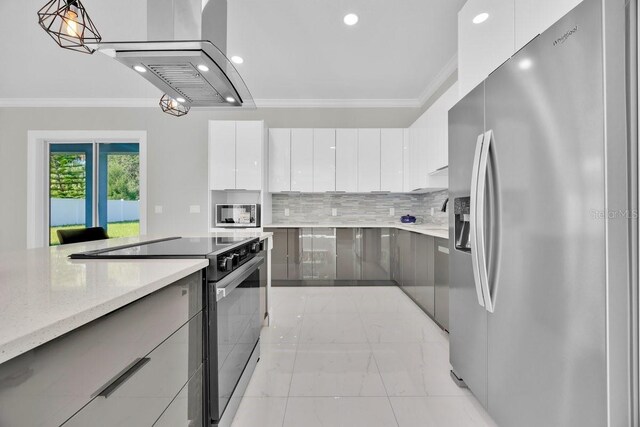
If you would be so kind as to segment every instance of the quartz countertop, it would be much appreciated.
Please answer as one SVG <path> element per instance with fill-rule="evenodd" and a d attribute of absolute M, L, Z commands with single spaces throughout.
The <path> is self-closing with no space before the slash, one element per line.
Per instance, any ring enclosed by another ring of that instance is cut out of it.
<path fill-rule="evenodd" d="M 432 224 L 406 224 L 394 222 L 395 223 L 341 223 L 335 222 L 337 223 L 281 223 L 265 225 L 264 228 L 350 228 L 392 228 L 414 232 L 421 234 L 445 239 L 449 239 L 449 230 L 445 227 Z"/>
<path fill-rule="evenodd" d="M 123 238 L 3 253 L 0 259 L 0 364 L 156 291 L 176 281 L 208 266 L 208 261 L 203 259 L 80 260 L 69 260 L 68 254 L 142 242 L 168 236 L 142 236 L 129 238 Z M 217 233 L 202 233 L 197 236 L 226 237 L 231 236 L 268 238 L 272 233 L 252 232 L 221 232 Z"/>

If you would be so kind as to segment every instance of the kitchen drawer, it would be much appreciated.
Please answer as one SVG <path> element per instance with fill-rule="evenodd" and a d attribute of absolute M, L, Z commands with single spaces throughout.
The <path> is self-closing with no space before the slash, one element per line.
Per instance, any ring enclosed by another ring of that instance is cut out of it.
<path fill-rule="evenodd" d="M 59 426 L 91 400 L 91 395 L 110 379 L 115 376 L 134 359 L 149 353 L 202 309 L 202 274 L 197 272 L 143 298 L 73 331 L 0 365 L 0 427 L 25 426 Z"/>
<path fill-rule="evenodd" d="M 98 426 L 117 426 L 121 425 L 146 426 L 153 424 L 194 374 L 201 369 L 203 361 L 202 352 L 202 332 L 203 322 L 202 311 L 147 355 L 139 355 L 138 363 L 125 369 L 97 391 L 97 396 L 87 405 L 64 424 L 65 427 Z M 198 403 L 202 406 L 202 399 Z"/>
<path fill-rule="evenodd" d="M 154 427 L 201 427 L 203 424 L 203 368 L 201 367 L 194 375 L 167 408 L 154 425 Z"/>

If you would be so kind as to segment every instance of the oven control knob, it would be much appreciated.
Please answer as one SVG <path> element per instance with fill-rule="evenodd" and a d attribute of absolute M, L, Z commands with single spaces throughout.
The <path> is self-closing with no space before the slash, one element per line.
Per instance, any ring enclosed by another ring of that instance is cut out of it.
<path fill-rule="evenodd" d="M 219 271 L 226 272 L 231 271 L 233 267 L 232 257 L 230 256 L 226 256 L 228 257 L 223 257 L 219 260 L 218 267 Z"/>
<path fill-rule="evenodd" d="M 230 257 L 231 261 L 232 259 L 232 264 L 233 266 L 237 266 L 239 263 L 240 259 L 240 255 L 237 253 L 233 253 Z"/>
<path fill-rule="evenodd" d="M 258 253 L 260 250 L 260 245 L 257 241 L 256 243 L 252 243 L 250 249 L 251 253 Z"/>

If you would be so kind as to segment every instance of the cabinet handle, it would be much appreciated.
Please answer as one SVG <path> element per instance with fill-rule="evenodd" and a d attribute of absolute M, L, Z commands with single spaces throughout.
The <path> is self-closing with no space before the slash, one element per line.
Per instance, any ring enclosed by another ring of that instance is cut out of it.
<path fill-rule="evenodd" d="M 438 250 L 443 253 L 448 254 L 449 254 L 449 248 L 441 246 L 438 246 Z"/>
<path fill-rule="evenodd" d="M 96 392 L 91 397 L 93 398 L 98 396 L 107 398 L 114 392 L 132 376 L 146 364 L 150 361 L 150 358 L 147 357 L 143 358 L 137 358 L 123 370 L 110 380 Z"/>

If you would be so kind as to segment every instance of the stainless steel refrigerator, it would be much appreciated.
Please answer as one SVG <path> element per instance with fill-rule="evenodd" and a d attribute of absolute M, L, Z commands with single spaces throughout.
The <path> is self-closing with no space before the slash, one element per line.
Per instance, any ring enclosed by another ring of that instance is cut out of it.
<path fill-rule="evenodd" d="M 449 111 L 449 135 L 450 229 L 450 331 L 450 358 L 453 376 L 466 384 L 501 427 L 549 426 L 637 426 L 637 302 L 637 134 L 636 3 L 619 0 L 586 0 L 504 63 Z"/>

